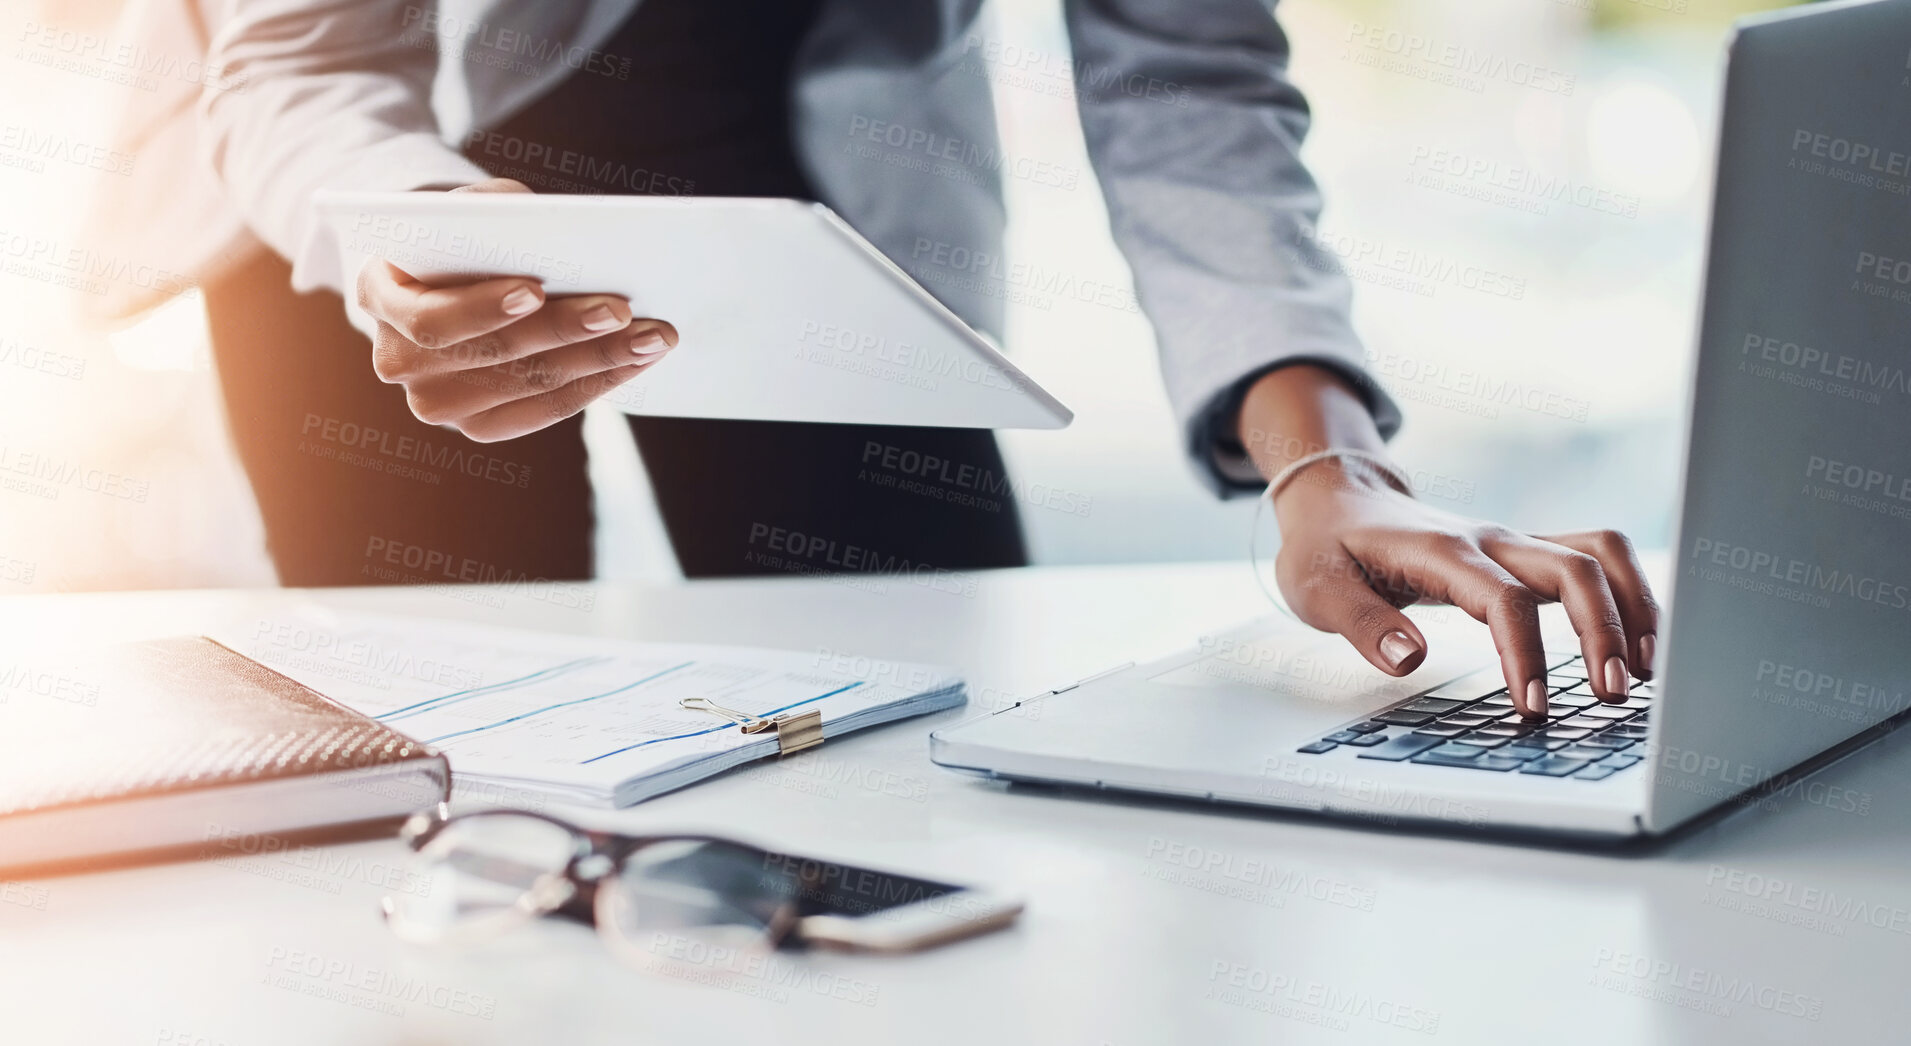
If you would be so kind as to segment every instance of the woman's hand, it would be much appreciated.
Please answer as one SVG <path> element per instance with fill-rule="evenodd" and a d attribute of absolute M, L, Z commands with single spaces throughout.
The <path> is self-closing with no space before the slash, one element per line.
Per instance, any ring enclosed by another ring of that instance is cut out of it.
<path fill-rule="evenodd" d="M 1450 603 L 1490 627 L 1510 694 L 1522 714 L 1544 714 L 1548 690 L 1537 606 L 1561 601 L 1577 634 L 1595 695 L 1605 701 L 1624 701 L 1632 678 L 1650 679 L 1659 611 L 1628 540 L 1613 530 L 1538 537 L 1432 508 L 1396 488 L 1384 470 L 1360 459 L 1336 457 L 1307 465 L 1280 490 L 1273 503 L 1283 542 L 1275 566 L 1278 585 L 1297 616 L 1309 625 L 1345 636 L 1373 665 L 1394 676 L 1405 675 L 1424 661 L 1428 642 L 1400 608 L 1418 601 Z M 1365 407 L 1341 378 L 1318 367 L 1295 365 L 1276 370 L 1254 385 L 1242 407 L 1243 443 L 1267 475 L 1326 446 L 1380 453 L 1380 442 Z"/>
<path fill-rule="evenodd" d="M 427 285 L 380 258 L 362 268 L 357 287 L 358 302 L 378 323 L 371 363 L 380 380 L 405 386 L 409 408 L 423 422 L 451 426 L 479 443 L 510 439 L 536 431 L 569 417 L 663 359 L 679 340 L 674 326 L 657 319 L 633 319 L 627 300 L 611 295 L 580 295 L 547 299 L 537 280 L 512 276 L 445 288 Z M 530 192 L 520 182 L 493 178 L 452 192 Z"/>

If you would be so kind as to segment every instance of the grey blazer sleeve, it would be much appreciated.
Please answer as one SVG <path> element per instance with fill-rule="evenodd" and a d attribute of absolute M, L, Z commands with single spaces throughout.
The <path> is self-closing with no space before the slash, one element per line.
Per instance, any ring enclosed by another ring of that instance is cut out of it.
<path fill-rule="evenodd" d="M 201 101 L 201 141 L 229 194 L 256 233 L 293 263 L 293 288 L 347 291 L 356 273 L 345 271 L 351 255 L 318 219 L 312 196 L 319 189 L 407 190 L 438 184 L 462 184 L 486 178 L 486 172 L 444 142 L 430 100 L 440 38 L 434 30 L 438 0 L 220 0 L 207 63 L 243 85 L 243 90 L 205 91 Z M 348 312 L 363 330 L 370 327 L 347 292 Z"/>
<path fill-rule="evenodd" d="M 1277 366 L 1302 361 L 1323 364 L 1346 375 L 1361 391 L 1384 436 L 1400 425 L 1399 409 L 1364 370 L 1361 346 L 1349 323 L 1350 287 L 1339 262 L 1314 239 L 1321 194 L 1297 155 L 1310 118 L 1306 103 L 1286 76 L 1288 41 L 1262 0 L 1067 0 L 1066 15 L 1075 58 L 1074 81 L 1089 154 L 1105 195 L 1114 237 L 1133 270 L 1139 302 L 1156 329 L 1166 388 L 1197 470 L 1219 494 L 1254 492 L 1262 487 L 1232 430 L 1242 396 L 1252 381 Z"/>

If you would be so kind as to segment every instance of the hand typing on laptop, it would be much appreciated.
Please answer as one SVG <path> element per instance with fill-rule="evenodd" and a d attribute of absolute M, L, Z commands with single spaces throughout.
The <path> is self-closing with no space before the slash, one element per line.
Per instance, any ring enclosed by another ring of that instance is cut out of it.
<path fill-rule="evenodd" d="M 537 281 L 521 277 L 498 278 L 454 287 L 429 287 L 383 259 L 373 259 L 361 269 L 357 289 L 359 304 L 379 323 L 373 345 L 373 368 L 381 380 L 404 385 L 411 411 L 420 421 L 450 426 L 477 442 L 517 438 L 561 421 L 660 362 L 679 341 L 675 327 L 661 320 L 632 317 L 628 301 L 611 295 L 577 295 L 547 300 Z M 530 192 L 527 187 L 511 179 L 493 178 L 453 192 Z"/>
<path fill-rule="evenodd" d="M 1303 364 L 1280 368 L 1257 380 L 1244 398 L 1238 423 L 1240 439 L 1263 474 L 1278 482 L 1272 499 L 1283 542 L 1275 565 L 1278 586 L 1301 621 L 1345 637 L 1373 665 L 1394 676 L 1406 675 L 1426 658 L 1427 640 L 1400 608 L 1420 600 L 1452 604 L 1491 628 L 1509 694 L 1522 715 L 1546 713 L 1548 666 L 1536 611 L 1542 602 L 1561 601 L 1578 635 L 1593 695 L 1605 702 L 1625 701 L 1632 677 L 1650 680 L 1659 610 L 1627 538 L 1607 529 L 1541 537 L 1443 511 L 1417 501 L 1381 457 L 1384 446 L 1370 413 L 1350 383 L 1325 367 Z"/>

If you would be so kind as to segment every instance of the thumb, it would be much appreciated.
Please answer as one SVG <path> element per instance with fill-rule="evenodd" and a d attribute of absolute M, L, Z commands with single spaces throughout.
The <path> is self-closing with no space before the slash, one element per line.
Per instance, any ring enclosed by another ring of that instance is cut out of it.
<path fill-rule="evenodd" d="M 1340 634 L 1375 667 L 1392 676 L 1403 676 L 1418 668 L 1426 656 L 1427 642 L 1410 618 L 1372 588 L 1362 567 L 1343 550 L 1308 553 L 1297 550 L 1291 559 L 1284 550 L 1276 569 L 1278 585 L 1298 618 L 1317 629 Z"/>
<path fill-rule="evenodd" d="M 524 193 L 528 194 L 534 192 L 528 186 L 517 180 L 506 178 L 491 178 L 486 180 L 450 189 L 450 193 Z"/>

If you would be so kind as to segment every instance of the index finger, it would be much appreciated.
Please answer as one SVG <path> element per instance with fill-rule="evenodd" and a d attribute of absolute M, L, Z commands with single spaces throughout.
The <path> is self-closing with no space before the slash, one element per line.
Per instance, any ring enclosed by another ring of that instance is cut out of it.
<path fill-rule="evenodd" d="M 1547 660 L 1542 641 L 1538 611 L 1539 597 L 1471 542 L 1454 541 L 1431 552 L 1422 577 L 1415 579 L 1423 594 L 1456 606 L 1488 626 L 1500 656 L 1508 694 L 1523 715 L 1544 716 L 1548 705 Z"/>
<path fill-rule="evenodd" d="M 1603 530 L 1546 537 L 1542 539 L 1595 557 L 1603 568 L 1632 650 L 1632 656 L 1627 659 L 1634 676 L 1644 681 L 1652 680 L 1660 607 L 1651 590 L 1631 542 L 1618 531 Z"/>
<path fill-rule="evenodd" d="M 358 282 L 358 301 L 368 314 L 389 324 L 408 340 L 425 348 L 442 348 L 494 332 L 539 309 L 545 298 L 539 282 L 523 277 L 502 277 L 459 286 L 437 287 L 426 284 L 383 259 L 371 259 L 361 271 Z"/>
<path fill-rule="evenodd" d="M 1544 540 L 1509 531 L 1482 539 L 1481 548 L 1540 596 L 1562 603 L 1577 635 L 1592 690 L 1600 700 L 1617 703 L 1626 701 L 1629 691 L 1627 638 L 1609 581 L 1598 558 Z"/>

